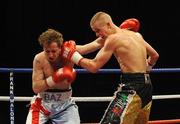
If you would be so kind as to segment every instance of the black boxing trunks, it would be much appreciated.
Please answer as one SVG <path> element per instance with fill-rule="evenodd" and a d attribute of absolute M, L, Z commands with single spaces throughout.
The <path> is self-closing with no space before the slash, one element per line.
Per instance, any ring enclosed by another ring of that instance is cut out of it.
<path fill-rule="evenodd" d="M 100 123 L 101 124 L 132 124 L 136 123 L 141 124 L 141 123 L 136 122 L 138 121 L 145 122 L 142 124 L 147 124 L 145 123 L 148 122 L 150 112 L 152 97 L 152 89 L 153 89 L 149 75 L 150 74 L 138 73 L 126 73 L 121 75 L 121 83 L 118 89 L 115 93 L 114 98 L 110 103 Z"/>

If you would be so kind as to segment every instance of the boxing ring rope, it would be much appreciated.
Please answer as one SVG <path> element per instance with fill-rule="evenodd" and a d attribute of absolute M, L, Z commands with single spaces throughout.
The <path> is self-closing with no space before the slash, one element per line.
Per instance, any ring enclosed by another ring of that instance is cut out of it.
<path fill-rule="evenodd" d="M 108 96 L 104 97 L 71 97 L 77 102 L 110 102 L 113 98 L 114 97 Z M 180 94 L 175 94 L 177 95 L 155 95 L 153 96 L 153 100 L 166 99 L 178 99 L 180 98 Z M 14 96 L 14 101 L 21 101 L 19 102 L 24 101 L 29 101 L 33 98 L 31 97 L 26 97 L 16 96 L 15 98 Z M 0 96 L 0 101 L 9 101 L 9 96 Z"/>
<path fill-rule="evenodd" d="M 0 72 L 8 72 L 23 73 L 30 73 L 32 72 L 32 68 L 0 68 Z M 180 72 L 180 68 L 154 68 L 156 69 L 152 69 L 151 72 L 154 73 L 174 73 L 172 72 L 176 73 Z M 98 69 L 100 70 L 96 73 L 121 73 L 121 70 L 119 69 Z M 75 70 L 79 73 L 90 73 L 85 69 L 77 69 Z"/>
<path fill-rule="evenodd" d="M 10 103 L 10 123 L 13 124 L 14 124 L 14 101 L 30 101 L 32 97 L 28 97 L 14 96 L 14 83 L 13 76 L 14 78 L 14 73 L 32 73 L 32 68 L 0 68 L 0 72 L 7 73 L 11 74 L 9 76 L 10 85 L 9 86 L 9 96 L 0 96 L 0 101 L 9 101 Z M 112 100 L 112 97 L 110 96 L 106 96 L 108 97 L 73 97 L 76 102 L 108 102 Z M 180 68 L 156 68 L 151 70 L 152 73 L 178 73 L 180 72 Z M 149 121 L 149 123 L 147 124 L 171 124 L 180 123 L 180 119 L 174 119 L 170 120 L 163 120 Z M 178 99 L 180 98 L 180 94 L 176 94 L 172 95 L 155 95 L 153 96 L 153 100 L 162 99 Z M 119 73 L 120 75 L 121 71 L 120 69 L 98 69 L 100 70 L 96 73 Z M 76 69 L 77 73 L 90 73 L 85 69 Z"/>

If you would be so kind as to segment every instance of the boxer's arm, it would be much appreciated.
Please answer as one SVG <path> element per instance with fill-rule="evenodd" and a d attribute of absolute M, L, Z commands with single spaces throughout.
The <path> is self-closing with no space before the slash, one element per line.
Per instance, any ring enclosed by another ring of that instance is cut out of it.
<path fill-rule="evenodd" d="M 83 45 L 76 45 L 76 50 L 82 55 L 86 54 L 91 53 L 101 48 L 102 48 L 103 44 L 104 46 L 104 40 L 102 38 L 98 38 L 93 41 L 87 44 Z"/>
<path fill-rule="evenodd" d="M 48 89 L 48 88 L 45 82 L 43 70 L 42 69 L 40 60 L 38 60 L 37 56 L 36 56 L 33 61 L 33 65 L 32 76 L 32 88 L 35 93 L 43 92 L 44 91 Z"/>
<path fill-rule="evenodd" d="M 80 61 L 79 65 L 84 68 L 93 73 L 95 73 L 103 66 L 107 63 L 113 54 L 114 49 L 115 45 L 114 42 L 110 42 L 106 41 L 106 43 L 104 45 L 97 54 L 95 58 L 94 59 L 90 59 L 84 58 Z"/>
<path fill-rule="evenodd" d="M 148 55 L 147 62 L 147 71 L 150 71 L 154 65 L 155 65 L 157 60 L 158 60 L 159 56 L 158 52 L 149 44 L 146 42 L 145 42 L 147 54 Z"/>
<path fill-rule="evenodd" d="M 109 60 L 113 53 L 115 45 L 115 42 L 109 42 L 110 40 L 109 41 L 110 37 L 108 40 L 106 38 L 106 43 L 104 43 L 104 44 L 100 51 L 99 51 L 94 59 L 89 59 L 85 58 L 78 52 L 72 47 L 68 45 L 65 45 L 62 50 L 62 56 L 67 59 L 84 68 L 93 73 L 94 73 L 100 68 Z"/>
<path fill-rule="evenodd" d="M 62 47 L 61 53 L 63 57 L 71 61 L 77 65 L 79 65 L 80 60 L 84 57 L 80 54 L 86 54 L 94 51 L 101 48 L 104 44 L 104 40 L 101 38 L 97 38 L 96 40 L 88 44 L 84 45 L 74 45 L 76 44 L 75 41 L 72 40 L 64 42 L 63 46 Z"/>

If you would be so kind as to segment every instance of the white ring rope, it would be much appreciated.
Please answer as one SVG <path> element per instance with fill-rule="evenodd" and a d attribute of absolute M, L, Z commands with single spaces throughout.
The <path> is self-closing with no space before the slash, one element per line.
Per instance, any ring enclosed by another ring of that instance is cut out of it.
<path fill-rule="evenodd" d="M 78 102 L 106 102 L 111 101 L 113 97 L 73 97 L 74 100 Z M 153 100 L 162 99 L 176 99 L 180 98 L 180 94 L 177 94 L 173 95 L 155 95 L 153 96 Z M 29 101 L 33 98 L 31 97 L 27 97 L 15 96 L 14 99 L 14 101 Z M 0 96 L 0 101 L 9 101 L 10 99 L 10 97 L 8 96 Z"/>
<path fill-rule="evenodd" d="M 10 72 L 10 83 L 9 96 L 0 96 L 0 101 L 9 101 L 10 103 L 10 123 L 13 124 L 14 124 L 14 102 L 17 101 L 32 101 L 30 100 L 34 97 L 18 96 L 14 96 L 14 85 L 13 76 L 13 72 L 24 72 L 22 71 L 28 72 L 32 72 L 32 69 L 16 69 L 0 68 L 0 72 Z M 77 102 L 109 102 L 114 98 L 111 96 L 104 96 L 102 97 L 73 97 L 73 99 Z M 178 99 L 180 98 L 180 94 L 175 94 L 173 95 L 156 95 L 152 96 L 153 101 L 154 100 L 161 99 Z M 152 70 L 155 72 L 180 72 L 180 68 L 177 68 L 173 69 L 162 69 Z M 104 69 L 106 70 L 101 69 L 99 72 L 103 73 L 116 72 L 120 73 L 120 70 L 118 69 Z M 80 69 L 76 71 L 78 71 L 82 73 L 88 72 L 85 69 L 81 70 Z M 91 123 L 86 123 L 89 124 Z M 148 123 L 150 124 L 150 122 Z M 152 124 L 154 124 L 153 122 Z"/>

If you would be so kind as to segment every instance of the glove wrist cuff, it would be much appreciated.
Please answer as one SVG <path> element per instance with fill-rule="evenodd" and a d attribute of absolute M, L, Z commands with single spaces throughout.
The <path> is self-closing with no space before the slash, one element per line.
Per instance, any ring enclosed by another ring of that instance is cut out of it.
<path fill-rule="evenodd" d="M 75 63 L 77 66 L 82 58 L 83 58 L 81 54 L 80 55 L 77 51 L 75 52 L 74 53 L 71 58 L 71 61 Z"/>
<path fill-rule="evenodd" d="M 54 83 L 52 76 L 48 76 L 50 77 L 46 78 L 45 82 L 48 87 L 53 87 L 55 85 L 55 81 Z"/>

